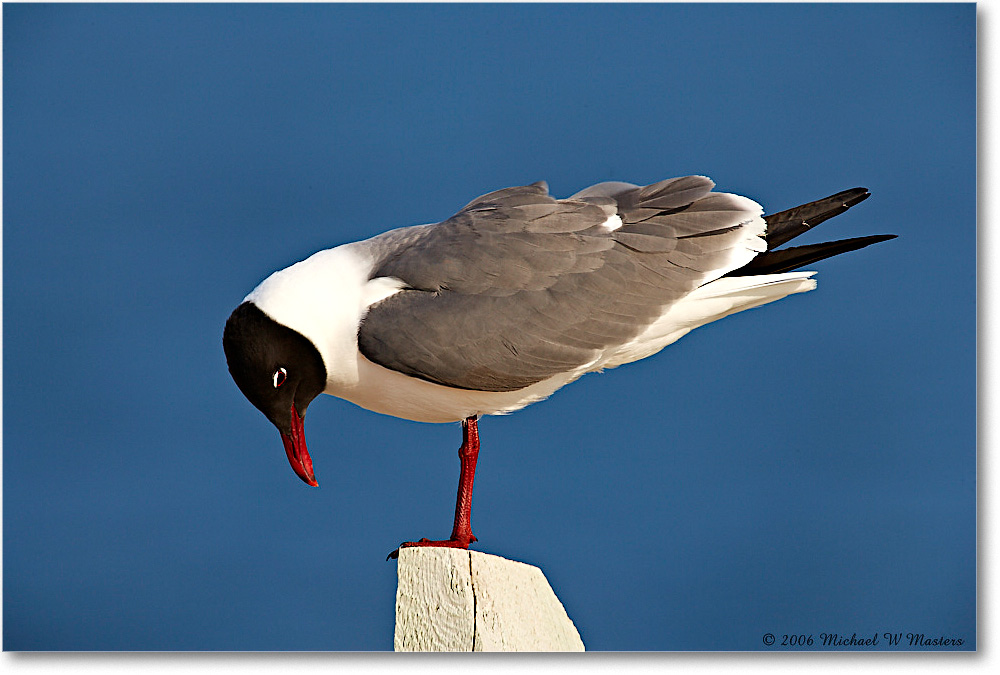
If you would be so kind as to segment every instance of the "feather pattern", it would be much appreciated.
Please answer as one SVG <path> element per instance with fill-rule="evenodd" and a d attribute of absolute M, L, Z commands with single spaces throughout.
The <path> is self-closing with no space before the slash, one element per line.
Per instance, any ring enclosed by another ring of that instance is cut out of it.
<path fill-rule="evenodd" d="M 642 187 L 619 183 L 596 185 L 566 200 L 552 199 L 543 183 L 505 189 L 482 196 L 442 223 L 388 232 L 367 242 L 375 259 L 371 276 L 399 279 L 404 289 L 370 306 L 358 332 L 358 349 L 371 362 L 401 373 L 454 388 L 498 392 L 517 390 L 599 360 L 606 349 L 631 341 L 691 291 L 750 261 L 764 249 L 762 209 L 754 201 L 734 195 L 710 192 L 714 184 L 703 176 L 689 176 Z M 616 230 L 602 226 L 614 215 L 623 222 Z"/>

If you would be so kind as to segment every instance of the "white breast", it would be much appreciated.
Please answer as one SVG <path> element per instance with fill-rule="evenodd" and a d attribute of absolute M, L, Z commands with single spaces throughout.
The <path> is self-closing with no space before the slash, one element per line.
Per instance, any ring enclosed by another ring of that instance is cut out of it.
<path fill-rule="evenodd" d="M 594 364 L 588 364 L 573 371 L 552 377 L 520 390 L 509 392 L 487 392 L 451 388 L 407 376 L 375 364 L 358 353 L 357 358 L 358 381 L 352 386 L 329 386 L 325 392 L 373 411 L 415 421 L 440 423 L 459 421 L 474 415 L 506 414 L 543 399 L 588 371 Z"/>

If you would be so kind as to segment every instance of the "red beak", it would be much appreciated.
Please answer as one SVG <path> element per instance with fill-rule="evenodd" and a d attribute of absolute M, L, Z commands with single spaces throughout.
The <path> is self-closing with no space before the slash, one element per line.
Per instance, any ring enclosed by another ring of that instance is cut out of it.
<path fill-rule="evenodd" d="M 311 459 L 306 448 L 303 420 L 293 405 L 291 411 L 291 435 L 281 434 L 283 444 L 289 461 L 292 468 L 299 477 L 310 486 L 318 487 L 318 483 L 315 478 Z"/>

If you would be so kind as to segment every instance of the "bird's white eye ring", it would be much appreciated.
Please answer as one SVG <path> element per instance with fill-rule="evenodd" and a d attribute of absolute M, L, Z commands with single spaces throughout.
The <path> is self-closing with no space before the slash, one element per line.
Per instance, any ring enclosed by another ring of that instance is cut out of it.
<path fill-rule="evenodd" d="M 279 388 L 285 381 L 287 377 L 287 372 L 284 367 L 280 367 L 274 372 L 273 377 L 273 384 L 275 389 Z"/>

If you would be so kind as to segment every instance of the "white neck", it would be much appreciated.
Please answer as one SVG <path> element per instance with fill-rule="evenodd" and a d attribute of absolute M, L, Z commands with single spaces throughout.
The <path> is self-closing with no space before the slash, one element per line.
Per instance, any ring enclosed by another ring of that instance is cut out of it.
<path fill-rule="evenodd" d="M 318 252 L 304 260 L 269 276 L 244 299 L 252 302 L 273 320 L 298 332 L 311 341 L 320 352 L 327 370 L 328 385 L 351 385 L 357 382 L 357 331 L 368 305 L 380 299 L 369 279 L 373 262 L 364 249 L 356 244 L 345 245 Z M 384 288 L 381 297 L 392 294 Z M 390 290 L 398 290 L 400 283 Z"/>

